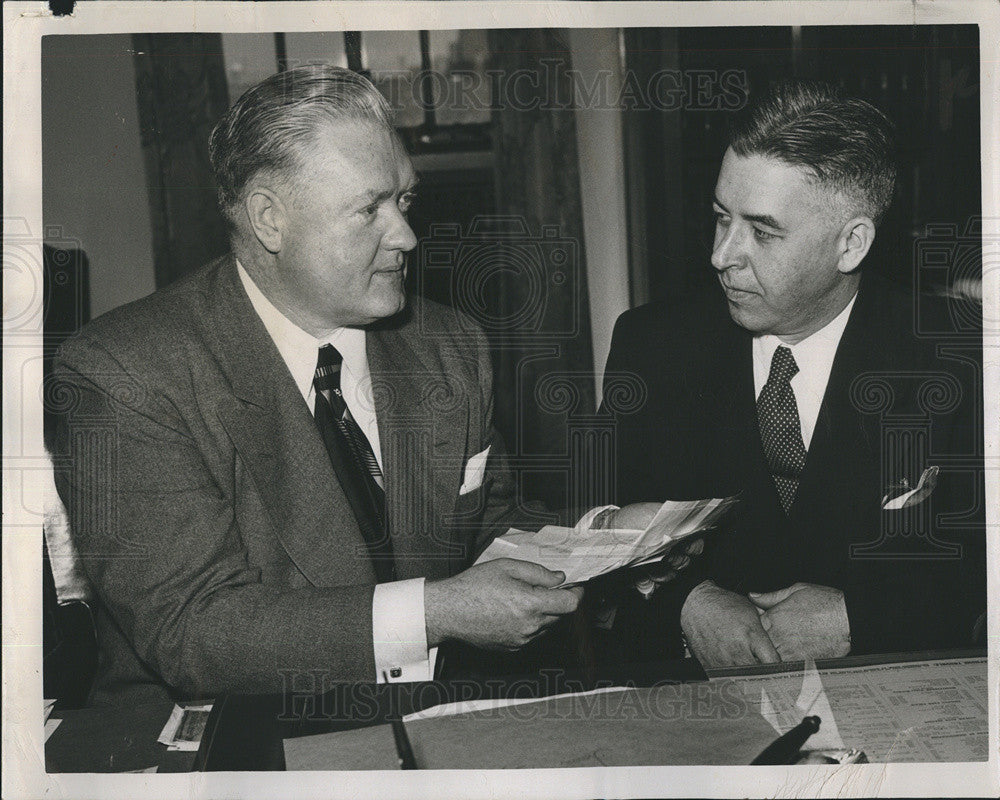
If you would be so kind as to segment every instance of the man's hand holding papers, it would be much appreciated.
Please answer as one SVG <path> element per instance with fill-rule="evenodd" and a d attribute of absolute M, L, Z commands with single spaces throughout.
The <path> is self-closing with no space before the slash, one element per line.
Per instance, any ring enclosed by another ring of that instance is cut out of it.
<path fill-rule="evenodd" d="M 691 563 L 692 558 L 702 553 L 704 549 L 704 539 L 690 537 L 669 552 L 666 556 L 645 566 L 633 567 L 633 580 L 636 590 L 648 598 L 660 586 L 672 580 Z M 609 508 L 596 515 L 590 527 L 604 529 L 646 529 L 660 510 L 661 504 L 645 502 L 647 503 L 635 503 L 619 508 Z"/>
<path fill-rule="evenodd" d="M 448 640 L 458 640 L 489 650 L 517 650 L 540 635 L 561 617 L 574 612 L 582 595 L 582 589 L 565 586 L 565 575 L 560 571 L 547 569 L 526 559 L 510 560 L 500 556 L 486 564 L 479 563 L 450 578 L 424 583 L 425 614 L 428 645 L 433 647 Z"/>
<path fill-rule="evenodd" d="M 732 498 L 689 501 L 668 501 L 657 507 L 653 504 L 637 504 L 640 508 L 630 506 L 615 512 L 608 520 L 611 524 L 636 521 L 640 523 L 651 516 L 644 528 L 573 528 L 546 526 L 535 533 L 512 529 L 497 539 L 483 552 L 477 563 L 506 558 L 528 561 L 565 574 L 564 586 L 584 583 L 593 578 L 624 567 L 646 566 L 658 561 L 671 551 L 678 542 L 714 526 L 718 520 L 737 500 Z M 677 563 L 683 565 L 688 553 L 680 553 Z"/>
<path fill-rule="evenodd" d="M 589 526 L 592 529 L 617 530 L 645 530 L 653 520 L 662 504 L 650 502 L 638 502 L 619 508 L 612 506 L 601 511 L 594 516 Z M 577 523 L 578 527 L 582 525 L 586 516 Z"/>

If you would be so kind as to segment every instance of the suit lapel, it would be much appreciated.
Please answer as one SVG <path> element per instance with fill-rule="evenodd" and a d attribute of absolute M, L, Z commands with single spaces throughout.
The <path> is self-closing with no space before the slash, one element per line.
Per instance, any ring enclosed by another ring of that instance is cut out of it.
<path fill-rule="evenodd" d="M 232 383 L 233 397 L 219 405 L 218 417 L 243 460 L 271 516 L 271 522 L 282 545 L 299 570 L 312 584 L 320 586 L 344 583 L 345 573 L 356 572 L 359 582 L 374 577 L 358 525 L 338 483 L 315 422 L 277 350 L 243 290 L 231 256 L 218 269 L 212 299 L 216 311 L 210 325 L 224 369 Z"/>
<path fill-rule="evenodd" d="M 700 449 L 694 453 L 709 479 L 705 485 L 713 492 L 738 494 L 741 502 L 728 517 L 723 530 L 711 535 L 706 541 L 710 569 L 727 588 L 740 591 L 761 588 L 755 585 L 745 585 L 748 576 L 771 570 L 786 557 L 782 541 L 785 534 L 784 515 L 780 507 L 776 489 L 764 456 L 757 423 L 752 354 L 752 335 L 730 320 L 727 309 L 725 319 L 705 330 L 705 334 L 685 348 L 692 356 L 686 379 L 690 384 L 686 393 L 699 399 L 691 434 Z"/>
<path fill-rule="evenodd" d="M 448 575 L 448 557 L 457 544 L 444 532 L 443 518 L 454 509 L 466 456 L 470 408 L 470 388 L 456 385 L 453 373 L 428 349 L 417 346 L 417 332 L 407 329 L 408 321 L 405 316 L 396 325 L 369 331 L 366 343 L 383 461 L 388 519 L 399 579 L 421 575 L 432 578 Z"/>
<path fill-rule="evenodd" d="M 791 509 L 792 515 L 813 514 L 832 484 L 836 484 L 838 495 L 842 497 L 858 497 L 866 479 L 857 468 L 857 454 L 878 447 L 878 423 L 874 417 L 866 421 L 852 402 L 852 385 L 858 376 L 872 368 L 871 315 L 876 312 L 870 294 L 862 291 L 859 295 L 839 343 L 817 419 L 795 501 Z M 846 454 L 854 454 L 848 463 Z"/>

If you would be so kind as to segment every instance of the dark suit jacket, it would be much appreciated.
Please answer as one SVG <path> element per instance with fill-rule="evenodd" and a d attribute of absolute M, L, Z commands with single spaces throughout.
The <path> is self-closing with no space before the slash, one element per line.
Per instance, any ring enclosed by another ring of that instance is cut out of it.
<path fill-rule="evenodd" d="M 917 336 L 914 298 L 875 277 L 866 275 L 837 352 L 794 503 L 786 517 L 763 456 L 756 416 L 750 335 L 731 321 L 720 290 L 670 305 L 652 304 L 624 313 L 616 325 L 606 372 L 636 374 L 648 395 L 638 412 L 617 414 L 617 503 L 741 495 L 742 501 L 722 530 L 708 535 L 705 555 L 681 579 L 646 603 L 633 601 L 622 623 L 637 642 L 639 659 L 676 653 L 678 612 L 689 589 L 706 576 L 739 593 L 775 590 L 799 581 L 838 587 L 845 592 L 854 654 L 971 645 L 973 623 L 986 606 L 983 474 L 981 339 L 947 340 Z M 927 465 L 941 466 L 939 485 L 929 500 L 912 510 L 881 511 L 882 499 L 892 482 L 905 478 L 914 486 Z M 921 297 L 920 329 L 939 330 L 947 308 Z"/>
<path fill-rule="evenodd" d="M 375 579 L 359 528 L 338 482 L 313 417 L 238 280 L 234 259 L 226 256 L 173 286 L 101 317 L 64 345 L 55 363 L 64 418 L 61 452 L 67 456 L 56 480 L 71 515 L 74 537 L 101 602 L 97 614 L 102 659 L 92 701 L 123 702 L 152 691 L 185 698 L 227 692 L 272 692 L 315 680 L 308 672 L 319 669 L 325 680 L 374 680 L 371 604 Z M 514 496 L 501 442 L 492 427 L 492 373 L 485 339 L 471 322 L 440 306 L 413 297 L 407 311 L 377 326 L 366 338 L 383 456 L 390 533 L 400 578 L 443 578 L 467 566 L 502 525 Z M 492 445 L 485 479 L 478 490 L 459 496 L 466 463 Z"/>

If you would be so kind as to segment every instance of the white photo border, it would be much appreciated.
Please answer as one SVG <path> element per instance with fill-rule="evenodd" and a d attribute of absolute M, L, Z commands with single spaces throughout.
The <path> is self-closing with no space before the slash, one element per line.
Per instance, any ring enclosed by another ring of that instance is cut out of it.
<path fill-rule="evenodd" d="M 1000 548 L 997 543 L 1000 502 L 1000 401 L 996 392 L 985 391 L 989 608 L 989 762 L 976 763 L 859 765 L 847 767 L 680 767 L 408 772 L 120 774 L 46 775 L 41 716 L 41 551 L 37 526 L 23 510 L 38 505 L 39 488 L 31 478 L 43 454 L 41 404 L 25 401 L 41 395 L 41 334 L 4 342 L 3 357 L 3 797 L 254 797 L 303 799 L 336 796 L 557 798 L 662 796 L 691 797 L 996 796 L 1000 791 L 998 780 L 998 642 L 1000 638 Z M 990 0 L 917 2 L 674 2 L 80 2 L 71 15 L 55 18 L 45 2 L 4 2 L 4 218 L 21 219 L 38 238 L 38 286 L 41 282 L 42 194 L 41 155 L 41 37 L 54 34 L 165 32 L 236 32 L 510 28 L 554 28 L 934 24 L 978 23 L 982 45 L 980 73 L 983 234 L 994 244 L 984 248 L 983 303 L 996 321 L 1000 300 L 1000 117 L 998 63 L 989 42 L 1000 42 L 1000 6 Z M 985 355 L 984 387 L 1000 386 L 1000 361 L 996 348 Z M 41 320 L 41 295 L 34 312 Z"/>

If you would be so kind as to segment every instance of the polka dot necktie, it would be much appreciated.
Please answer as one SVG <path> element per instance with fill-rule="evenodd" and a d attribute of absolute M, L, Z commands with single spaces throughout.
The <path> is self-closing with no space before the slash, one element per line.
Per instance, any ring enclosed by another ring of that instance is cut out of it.
<path fill-rule="evenodd" d="M 368 439 L 350 412 L 343 397 L 340 384 L 342 356 L 332 345 L 327 344 L 319 348 L 318 360 L 313 382 L 316 393 L 314 415 L 335 470 L 360 527 L 379 582 L 394 581 L 394 563 L 392 546 L 386 529 L 384 481 L 381 470 Z"/>
<path fill-rule="evenodd" d="M 796 494 L 799 476 L 804 466 L 806 455 L 796 401 L 790 382 L 799 369 L 789 348 L 780 345 L 776 350 L 772 359 L 769 376 L 757 399 L 757 415 L 764 453 L 776 486 L 783 509 L 787 515 Z"/>

